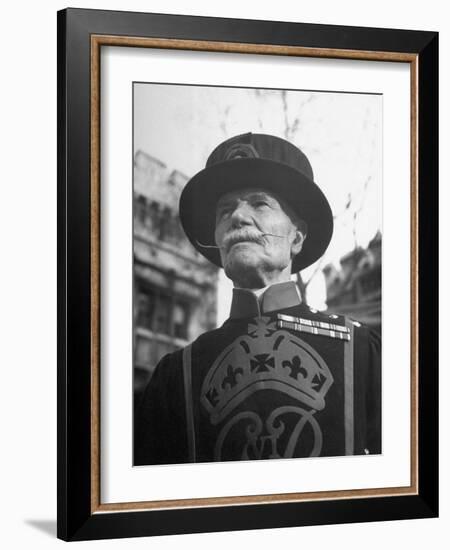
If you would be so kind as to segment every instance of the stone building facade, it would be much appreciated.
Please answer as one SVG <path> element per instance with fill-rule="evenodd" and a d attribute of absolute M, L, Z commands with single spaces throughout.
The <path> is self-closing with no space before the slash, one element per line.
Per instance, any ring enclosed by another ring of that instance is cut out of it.
<path fill-rule="evenodd" d="M 330 263 L 323 270 L 326 282 L 327 292 L 327 311 L 331 313 L 344 314 L 369 326 L 381 334 L 381 325 L 382 255 L 382 234 L 378 231 L 366 249 L 357 247 L 340 260 L 340 270 Z"/>
<path fill-rule="evenodd" d="M 218 269 L 200 255 L 188 241 L 181 227 L 178 214 L 178 202 L 180 194 L 188 178 L 177 170 L 170 171 L 162 162 L 139 150 L 134 157 L 134 205 L 133 220 L 134 284 L 133 294 L 134 316 L 134 379 L 135 401 L 139 400 L 140 395 L 159 360 L 167 353 L 186 345 L 200 334 L 216 327 L 216 313 Z"/>

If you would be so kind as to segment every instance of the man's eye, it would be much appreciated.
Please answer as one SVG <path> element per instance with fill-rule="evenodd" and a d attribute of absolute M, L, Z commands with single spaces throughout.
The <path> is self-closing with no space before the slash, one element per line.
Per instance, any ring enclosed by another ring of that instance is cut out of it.
<path fill-rule="evenodd" d="M 220 209 L 219 208 L 218 217 L 221 218 L 229 214 L 231 210 L 231 208 L 229 207 L 225 207 Z"/>
<path fill-rule="evenodd" d="M 268 202 L 263 200 L 257 200 L 259 201 L 255 201 L 254 206 L 256 207 L 260 207 L 269 206 Z"/>

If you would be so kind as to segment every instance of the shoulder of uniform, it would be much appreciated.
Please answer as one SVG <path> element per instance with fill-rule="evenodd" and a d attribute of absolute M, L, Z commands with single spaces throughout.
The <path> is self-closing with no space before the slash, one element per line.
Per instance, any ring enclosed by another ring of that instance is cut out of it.
<path fill-rule="evenodd" d="M 325 321 L 327 318 L 331 323 L 334 319 L 335 322 L 339 322 L 347 324 L 351 324 L 355 327 L 360 328 L 368 328 L 368 327 L 356 319 L 349 316 L 343 315 L 327 312 L 319 312 L 319 314 L 323 316 Z"/>
<path fill-rule="evenodd" d="M 202 344 L 213 339 L 221 333 L 221 327 L 219 327 L 205 332 L 199 335 L 191 344 L 192 345 L 196 345 L 200 343 Z"/>
<path fill-rule="evenodd" d="M 373 328 L 368 325 L 363 323 L 358 320 L 348 316 L 342 316 L 343 322 L 348 326 L 352 326 L 356 335 L 359 337 L 365 337 L 370 341 L 381 342 L 381 336 Z"/>
<path fill-rule="evenodd" d="M 337 314 L 327 311 L 321 311 L 302 303 L 301 307 L 288 309 L 278 313 L 277 315 L 279 319 L 286 321 L 299 322 L 298 319 L 308 320 L 308 322 L 324 324 L 323 329 L 328 325 L 331 330 L 335 324 L 342 326 L 346 324 L 346 316 Z"/>
<path fill-rule="evenodd" d="M 309 313 L 312 314 L 312 318 L 318 321 L 323 322 L 342 325 L 346 324 L 347 325 L 351 324 L 355 328 L 360 328 L 370 330 L 370 327 L 351 317 L 325 311 L 320 311 L 311 307 L 308 307 Z"/>
<path fill-rule="evenodd" d="M 156 368 L 155 372 L 159 371 L 160 372 L 165 372 L 167 373 L 170 369 L 171 365 L 175 365 L 181 357 L 182 352 L 183 348 L 177 349 L 164 355 L 159 361 Z"/>
<path fill-rule="evenodd" d="M 314 318 L 322 322 L 341 324 L 345 323 L 346 319 L 345 315 L 340 315 L 332 313 L 325 311 L 321 311 L 311 307 L 308 307 L 309 312 L 312 316 Z"/>
<path fill-rule="evenodd" d="M 365 325 L 359 321 L 353 318 L 349 317 L 345 317 L 346 322 L 351 324 L 355 327 L 360 328 L 364 328 L 368 329 L 367 325 Z"/>

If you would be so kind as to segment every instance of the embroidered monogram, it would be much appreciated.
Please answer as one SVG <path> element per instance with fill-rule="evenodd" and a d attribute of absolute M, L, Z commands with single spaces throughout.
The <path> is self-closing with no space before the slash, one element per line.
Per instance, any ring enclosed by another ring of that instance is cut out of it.
<path fill-rule="evenodd" d="M 319 424 L 313 415 L 315 411 L 307 411 L 299 407 L 285 406 L 276 409 L 272 412 L 264 424 L 258 414 L 248 411 L 235 415 L 222 429 L 216 443 L 215 450 L 215 460 L 221 460 L 223 447 L 232 430 L 238 428 L 242 425 L 241 429 L 245 426 L 246 441 L 243 446 L 240 459 L 245 460 L 269 458 L 292 458 L 298 442 L 304 430 L 311 430 L 313 434 L 313 444 L 308 454 L 312 457 L 319 456 L 322 448 L 322 434 Z M 297 418 L 295 426 L 284 445 L 280 445 L 280 439 L 285 430 L 285 423 L 280 419 L 289 414 L 294 414 Z"/>

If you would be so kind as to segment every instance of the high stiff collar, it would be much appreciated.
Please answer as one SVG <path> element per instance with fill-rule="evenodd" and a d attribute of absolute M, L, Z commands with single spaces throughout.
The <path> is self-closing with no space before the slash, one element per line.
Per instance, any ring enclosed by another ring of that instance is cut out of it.
<path fill-rule="evenodd" d="M 257 317 L 269 312 L 277 310 L 284 309 L 301 304 L 301 298 L 296 284 L 292 281 L 270 285 L 259 298 L 252 290 L 244 289 L 233 289 L 233 295 L 230 314 L 230 319 L 235 319 L 249 317 Z"/>

